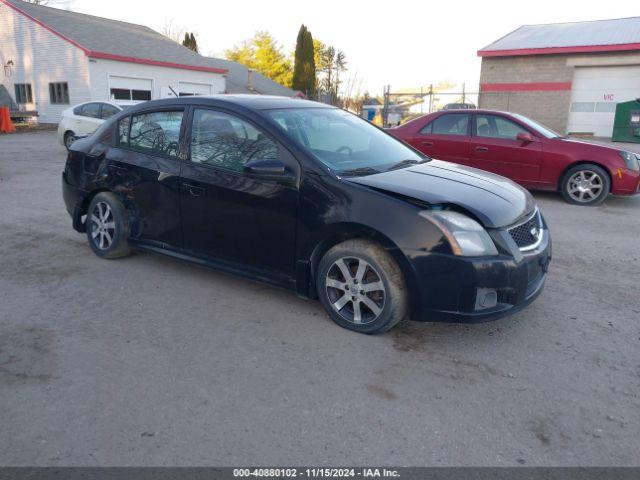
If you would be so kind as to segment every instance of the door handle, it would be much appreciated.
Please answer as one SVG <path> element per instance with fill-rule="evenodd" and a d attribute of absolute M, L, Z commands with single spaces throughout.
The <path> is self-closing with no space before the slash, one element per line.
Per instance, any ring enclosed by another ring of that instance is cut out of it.
<path fill-rule="evenodd" d="M 475 147 L 475 150 L 479 152 L 488 152 L 489 150 L 489 148 L 487 147 L 477 146 L 479 147 Z"/>
<path fill-rule="evenodd" d="M 424 146 L 432 146 L 435 144 L 431 141 L 423 141 L 420 143 Z"/>
<path fill-rule="evenodd" d="M 196 186 L 184 183 L 182 185 L 183 190 L 189 193 L 191 196 L 198 197 L 202 196 L 205 192 L 205 189 L 201 187 Z"/>

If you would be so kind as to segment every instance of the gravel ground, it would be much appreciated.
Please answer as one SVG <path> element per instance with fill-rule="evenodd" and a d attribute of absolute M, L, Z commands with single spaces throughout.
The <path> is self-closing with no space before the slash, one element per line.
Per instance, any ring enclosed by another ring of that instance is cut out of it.
<path fill-rule="evenodd" d="M 554 194 L 535 194 L 553 231 L 554 259 L 545 291 L 533 305 L 513 317 L 482 325 L 412 324 L 380 336 L 363 336 L 336 327 L 315 302 L 298 299 L 294 294 L 151 253 L 138 253 L 126 259 L 105 262 L 92 254 L 83 236 L 74 232 L 61 198 L 60 179 L 65 153 L 50 131 L 0 137 L 0 465 L 339 465 L 640 465 L 640 282 L 640 198 L 611 198 L 598 208 L 571 207 Z"/>

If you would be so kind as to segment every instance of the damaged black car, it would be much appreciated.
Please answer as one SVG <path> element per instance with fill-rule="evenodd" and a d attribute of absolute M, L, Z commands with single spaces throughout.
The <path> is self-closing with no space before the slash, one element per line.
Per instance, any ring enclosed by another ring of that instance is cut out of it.
<path fill-rule="evenodd" d="M 126 256 L 134 248 L 162 253 L 294 290 L 299 296 L 318 299 L 332 319 L 340 326 L 363 333 L 385 332 L 404 320 L 474 322 L 491 320 L 515 312 L 532 302 L 543 289 L 551 257 L 551 240 L 545 220 L 529 193 L 508 179 L 466 166 L 430 159 L 353 114 L 312 101 L 244 94 L 159 100 L 143 103 L 111 118 L 91 136 L 72 144 L 62 177 L 64 201 L 77 231 L 86 233 L 90 247 L 99 258 L 112 259 Z"/>

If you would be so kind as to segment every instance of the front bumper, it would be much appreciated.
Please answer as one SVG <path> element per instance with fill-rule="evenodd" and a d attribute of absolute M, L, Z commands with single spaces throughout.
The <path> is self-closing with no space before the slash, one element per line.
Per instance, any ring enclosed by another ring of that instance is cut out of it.
<path fill-rule="evenodd" d="M 543 289 L 552 255 L 550 233 L 545 229 L 543 240 L 535 250 L 517 255 L 517 258 L 504 255 L 493 257 L 472 258 L 416 251 L 404 252 L 410 262 L 415 274 L 415 281 L 412 290 L 412 319 L 419 321 L 460 322 L 472 323 L 490 321 L 517 312 L 534 301 Z M 483 308 L 479 300 L 480 296 L 493 291 L 497 297 L 497 303 L 489 308 Z"/>
<path fill-rule="evenodd" d="M 612 184 L 611 193 L 615 195 L 633 195 L 640 194 L 640 173 L 635 171 L 619 169 L 612 175 Z"/>

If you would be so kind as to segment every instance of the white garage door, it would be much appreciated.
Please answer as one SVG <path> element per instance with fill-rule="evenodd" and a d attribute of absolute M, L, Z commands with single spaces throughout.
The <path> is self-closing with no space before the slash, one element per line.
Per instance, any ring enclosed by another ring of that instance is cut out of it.
<path fill-rule="evenodd" d="M 110 99 L 115 102 L 124 105 L 151 100 L 152 98 L 153 81 L 149 79 L 130 77 L 117 76 L 109 75 Z"/>
<path fill-rule="evenodd" d="M 572 94 L 567 133 L 590 133 L 597 137 L 611 137 L 613 128 L 616 104 L 635 99 L 640 97 L 640 66 L 627 66 L 623 67 L 576 67 L 572 87 Z"/>
<path fill-rule="evenodd" d="M 211 95 L 214 87 L 210 84 L 206 84 L 187 82 L 179 82 L 179 95 L 182 96 L 207 95 Z"/>

